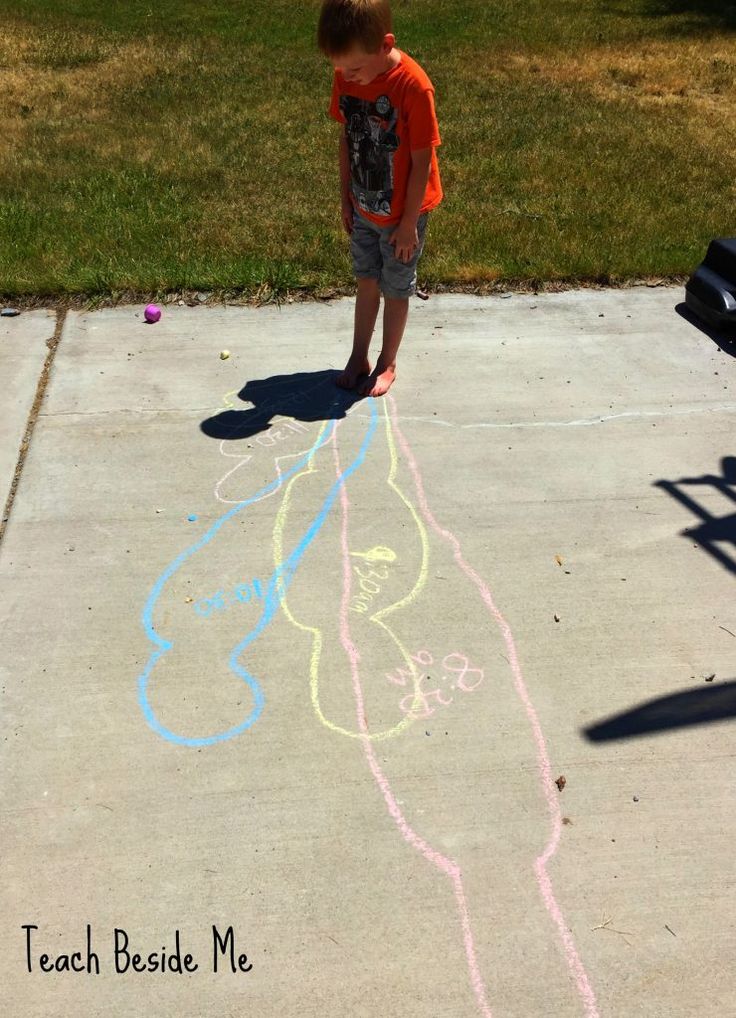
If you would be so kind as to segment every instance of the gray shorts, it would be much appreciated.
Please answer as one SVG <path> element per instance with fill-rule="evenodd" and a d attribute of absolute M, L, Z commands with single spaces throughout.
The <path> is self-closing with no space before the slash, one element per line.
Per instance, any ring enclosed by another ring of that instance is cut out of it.
<path fill-rule="evenodd" d="M 395 257 L 395 246 L 389 243 L 390 236 L 397 228 L 398 224 L 381 227 L 364 217 L 354 207 L 353 230 L 349 240 L 355 275 L 359 278 L 372 278 L 377 280 L 385 297 L 407 298 L 415 294 L 417 280 L 416 267 L 423 250 L 429 211 L 418 216 L 417 229 L 419 244 L 409 262 L 403 262 Z"/>

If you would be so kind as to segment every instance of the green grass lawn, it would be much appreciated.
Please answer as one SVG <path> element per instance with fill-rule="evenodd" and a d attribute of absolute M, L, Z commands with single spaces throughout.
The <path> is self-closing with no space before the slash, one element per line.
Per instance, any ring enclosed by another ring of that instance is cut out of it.
<path fill-rule="evenodd" d="M 281 298 L 289 293 L 349 292 L 352 280 L 347 238 L 339 223 L 337 147 L 340 127 L 326 116 L 332 71 L 314 44 L 319 3 L 294 0 L 197 0 L 24 0 L 21 18 L 15 0 L 0 0 L 0 292 L 4 300 L 77 294 L 100 300 L 192 290 Z M 683 277 L 701 260 L 710 237 L 735 234 L 736 6 L 713 0 L 393 0 L 396 44 L 421 62 L 433 80 L 443 144 L 438 153 L 446 199 L 431 219 L 419 283 L 452 289 Z"/>

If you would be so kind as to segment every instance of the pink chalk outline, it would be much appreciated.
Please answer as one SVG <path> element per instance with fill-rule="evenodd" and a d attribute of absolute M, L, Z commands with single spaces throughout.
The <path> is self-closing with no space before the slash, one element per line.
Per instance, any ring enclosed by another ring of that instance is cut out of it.
<path fill-rule="evenodd" d="M 587 1018 L 599 1018 L 596 999 L 571 934 L 555 898 L 546 866 L 558 847 L 561 833 L 562 821 L 558 798 L 552 791 L 553 782 L 550 762 L 542 730 L 523 677 L 510 627 L 494 602 L 491 593 L 481 578 L 464 560 L 458 540 L 451 532 L 439 526 L 428 507 L 419 469 L 411 450 L 398 424 L 398 417 L 395 400 L 388 394 L 393 426 L 411 471 L 421 511 L 427 521 L 437 534 L 449 542 L 453 549 L 455 561 L 477 588 L 490 613 L 498 625 L 504 638 L 517 693 L 525 708 L 537 748 L 538 773 L 552 823 L 552 830 L 547 847 L 535 862 L 535 873 L 543 901 L 558 930 L 563 944 L 568 965 L 586 1009 Z"/>
<path fill-rule="evenodd" d="M 524 681 L 510 627 L 494 602 L 490 591 L 481 578 L 463 558 L 459 542 L 452 532 L 439 526 L 428 506 L 418 465 L 399 426 L 395 400 L 387 394 L 394 429 L 411 472 L 421 512 L 434 531 L 451 545 L 456 563 L 477 588 L 483 601 L 503 635 L 517 693 L 525 708 L 537 749 L 538 773 L 552 823 L 550 839 L 543 853 L 535 861 L 534 870 L 542 899 L 558 930 L 569 968 L 585 1008 L 586 1018 L 600 1018 L 594 993 L 565 920 L 557 903 L 546 867 L 559 845 L 562 823 L 558 799 L 552 792 L 552 771 L 546 745 L 539 721 Z M 382 793 L 389 812 L 404 839 L 451 880 L 461 921 L 465 950 L 472 987 L 483 1018 L 493 1018 L 486 997 L 486 990 L 479 969 L 461 871 L 457 863 L 435 850 L 413 831 L 401 811 L 388 781 L 379 764 L 370 739 L 363 738 L 362 743 L 370 769 Z M 342 515 L 341 539 L 343 558 L 343 590 L 339 617 L 341 641 L 349 659 L 359 730 L 367 736 L 368 731 L 358 667 L 359 653 L 351 638 L 348 619 L 351 581 L 347 527 L 349 503 L 344 484 L 340 491 Z M 336 428 L 331 439 L 337 477 L 341 475 Z"/>
<path fill-rule="evenodd" d="M 464 943 L 472 986 L 483 1018 L 492 1018 L 492 1013 L 486 999 L 485 987 L 478 967 L 474 942 L 460 868 L 455 862 L 430 847 L 409 825 L 403 815 L 388 781 L 376 757 L 372 741 L 368 738 L 360 739 L 373 776 L 382 793 L 389 812 L 404 839 L 430 862 L 449 877 L 453 885 L 462 927 Z M 351 638 L 348 619 L 348 609 L 351 593 L 351 572 L 347 525 L 349 505 L 346 488 L 343 484 L 340 490 L 342 514 L 341 539 L 343 563 L 343 589 L 339 616 L 341 641 L 349 659 L 359 730 L 367 736 L 369 732 L 366 719 L 358 666 L 359 653 Z M 338 424 L 330 440 L 333 446 L 336 475 L 341 476 L 337 439 Z"/>

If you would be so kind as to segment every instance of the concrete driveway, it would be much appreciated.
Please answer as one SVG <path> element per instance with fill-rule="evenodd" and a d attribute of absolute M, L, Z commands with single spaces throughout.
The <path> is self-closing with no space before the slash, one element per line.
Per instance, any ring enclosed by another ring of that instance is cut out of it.
<path fill-rule="evenodd" d="M 735 1013 L 734 720 L 736 713 L 736 363 L 733 348 L 683 314 L 681 289 L 645 288 L 485 298 L 449 294 L 413 301 L 395 384 L 387 398 L 360 400 L 333 385 L 351 345 L 353 300 L 262 308 L 166 307 L 158 325 L 145 325 L 139 306 L 67 314 L 33 432 L 26 428 L 56 320 L 47 310 L 1 320 L 0 501 L 11 491 L 20 443 L 30 438 L 0 548 L 1 808 L 0 1009 L 13 1018 L 284 1018 L 550 1018 L 717 1018 Z"/>

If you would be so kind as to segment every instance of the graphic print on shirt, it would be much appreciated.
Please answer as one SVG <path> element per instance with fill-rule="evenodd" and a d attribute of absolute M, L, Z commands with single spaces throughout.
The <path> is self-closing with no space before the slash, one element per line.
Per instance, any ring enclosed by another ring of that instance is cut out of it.
<path fill-rule="evenodd" d="M 346 121 L 345 129 L 350 159 L 351 189 L 359 208 L 378 216 L 390 216 L 394 180 L 393 167 L 393 154 L 399 146 L 400 140 L 394 129 L 398 118 L 398 112 L 391 104 L 387 95 L 381 95 L 374 101 L 366 100 L 343 94 L 338 101 Z"/>

